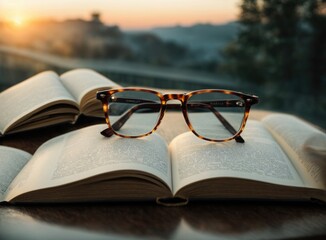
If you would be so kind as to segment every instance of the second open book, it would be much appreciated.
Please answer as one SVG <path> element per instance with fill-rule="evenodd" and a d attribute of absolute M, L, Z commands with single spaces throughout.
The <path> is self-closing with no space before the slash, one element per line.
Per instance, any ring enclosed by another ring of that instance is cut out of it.
<path fill-rule="evenodd" d="M 155 133 L 147 137 L 136 139 L 129 139 L 117 137 L 105 138 L 98 133 L 107 126 L 103 125 L 95 125 L 54 138 L 40 146 L 33 156 L 20 150 L 4 147 L 0 147 L 0 191 L 1 201 L 12 202 L 73 202 L 119 200 L 144 200 L 155 199 L 166 204 L 166 199 L 201 199 L 278 199 L 305 200 L 318 199 L 326 202 L 326 174 L 325 153 L 326 134 L 293 116 L 281 114 L 272 114 L 259 121 L 249 121 L 243 134 L 245 141 L 244 145 L 233 141 L 222 143 L 213 143 L 201 140 L 189 132 L 177 135 L 168 146 L 165 137 Z"/>
<path fill-rule="evenodd" d="M 79 115 L 83 114 L 89 116 L 103 116 L 101 105 L 95 98 L 96 91 L 115 87 L 119 87 L 119 85 L 95 71 L 88 69 L 76 69 L 67 72 L 59 76 L 59 75 L 52 71 L 47 71 L 40 73 L 25 80 L 0 93 L 0 110 L 1 114 L 0 121 L 0 136 L 5 134 L 18 132 L 47 126 L 60 123 L 69 122 L 74 123 L 77 119 Z"/>

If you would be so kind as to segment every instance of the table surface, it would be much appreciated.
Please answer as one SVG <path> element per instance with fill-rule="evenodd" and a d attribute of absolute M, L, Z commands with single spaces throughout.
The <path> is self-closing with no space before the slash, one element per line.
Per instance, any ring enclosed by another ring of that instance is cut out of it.
<path fill-rule="evenodd" d="M 326 235 L 326 206 L 318 203 L 291 202 L 235 201 L 221 200 L 208 202 L 192 202 L 186 206 L 178 207 L 163 207 L 151 202 L 135 203 L 46 204 L 42 205 L 18 205 L 0 204 L 0 239 L 220 239 L 282 239 L 286 238 L 315 239 L 323 239 Z M 102 123 L 103 119 L 92 119 L 82 118 L 74 125 L 67 124 L 55 126 L 41 130 L 36 130 L 23 133 L 5 136 L 0 139 L 0 145 L 16 147 L 34 153 L 38 146 L 50 138 L 91 124 Z M 171 124 L 182 132 L 187 130 L 181 113 L 169 113 L 159 129 L 164 129 L 164 134 L 169 135 L 166 130 Z M 261 111 L 253 111 L 250 118 L 259 119 L 269 113 Z M 168 138 L 172 139 L 175 133 L 171 133 Z"/>

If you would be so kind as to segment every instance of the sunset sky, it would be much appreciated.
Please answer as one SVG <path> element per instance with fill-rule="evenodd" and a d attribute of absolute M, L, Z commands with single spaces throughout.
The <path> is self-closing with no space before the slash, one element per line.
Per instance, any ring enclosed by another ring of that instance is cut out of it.
<path fill-rule="evenodd" d="M 239 0 L 143 0 L 50 0 L 0 0 L 0 21 L 10 21 L 18 25 L 22 25 L 28 22 L 29 20 L 42 18 L 60 20 L 76 18 L 80 18 L 89 19 L 91 12 L 98 11 L 101 15 L 104 23 L 112 25 L 118 25 L 123 29 L 143 29 L 157 26 L 182 25 L 190 25 L 196 23 L 224 23 L 236 19 L 239 12 L 238 8 Z"/>

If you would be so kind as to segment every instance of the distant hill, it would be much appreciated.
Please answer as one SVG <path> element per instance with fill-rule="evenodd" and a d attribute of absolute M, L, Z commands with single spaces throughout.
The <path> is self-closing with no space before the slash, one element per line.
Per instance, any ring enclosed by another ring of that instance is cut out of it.
<path fill-rule="evenodd" d="M 221 25 L 203 24 L 197 24 L 192 26 L 186 27 L 181 26 L 167 27 L 154 28 L 149 31 L 158 36 L 163 40 L 168 41 L 173 41 L 180 44 L 186 46 L 193 51 L 202 51 L 204 55 L 203 58 L 208 58 L 208 59 L 212 57 L 216 58 L 216 54 L 218 54 L 218 51 L 225 47 L 227 43 L 235 39 L 239 31 L 239 24 L 236 22 L 232 22 L 225 24 Z"/>

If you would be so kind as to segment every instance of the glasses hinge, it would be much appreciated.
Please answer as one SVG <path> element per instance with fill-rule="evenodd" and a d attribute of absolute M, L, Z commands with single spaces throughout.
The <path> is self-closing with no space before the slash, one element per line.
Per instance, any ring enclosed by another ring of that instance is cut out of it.
<path fill-rule="evenodd" d="M 96 98 L 99 100 L 103 100 L 108 96 L 106 95 L 108 94 L 99 92 L 96 94 Z"/>

